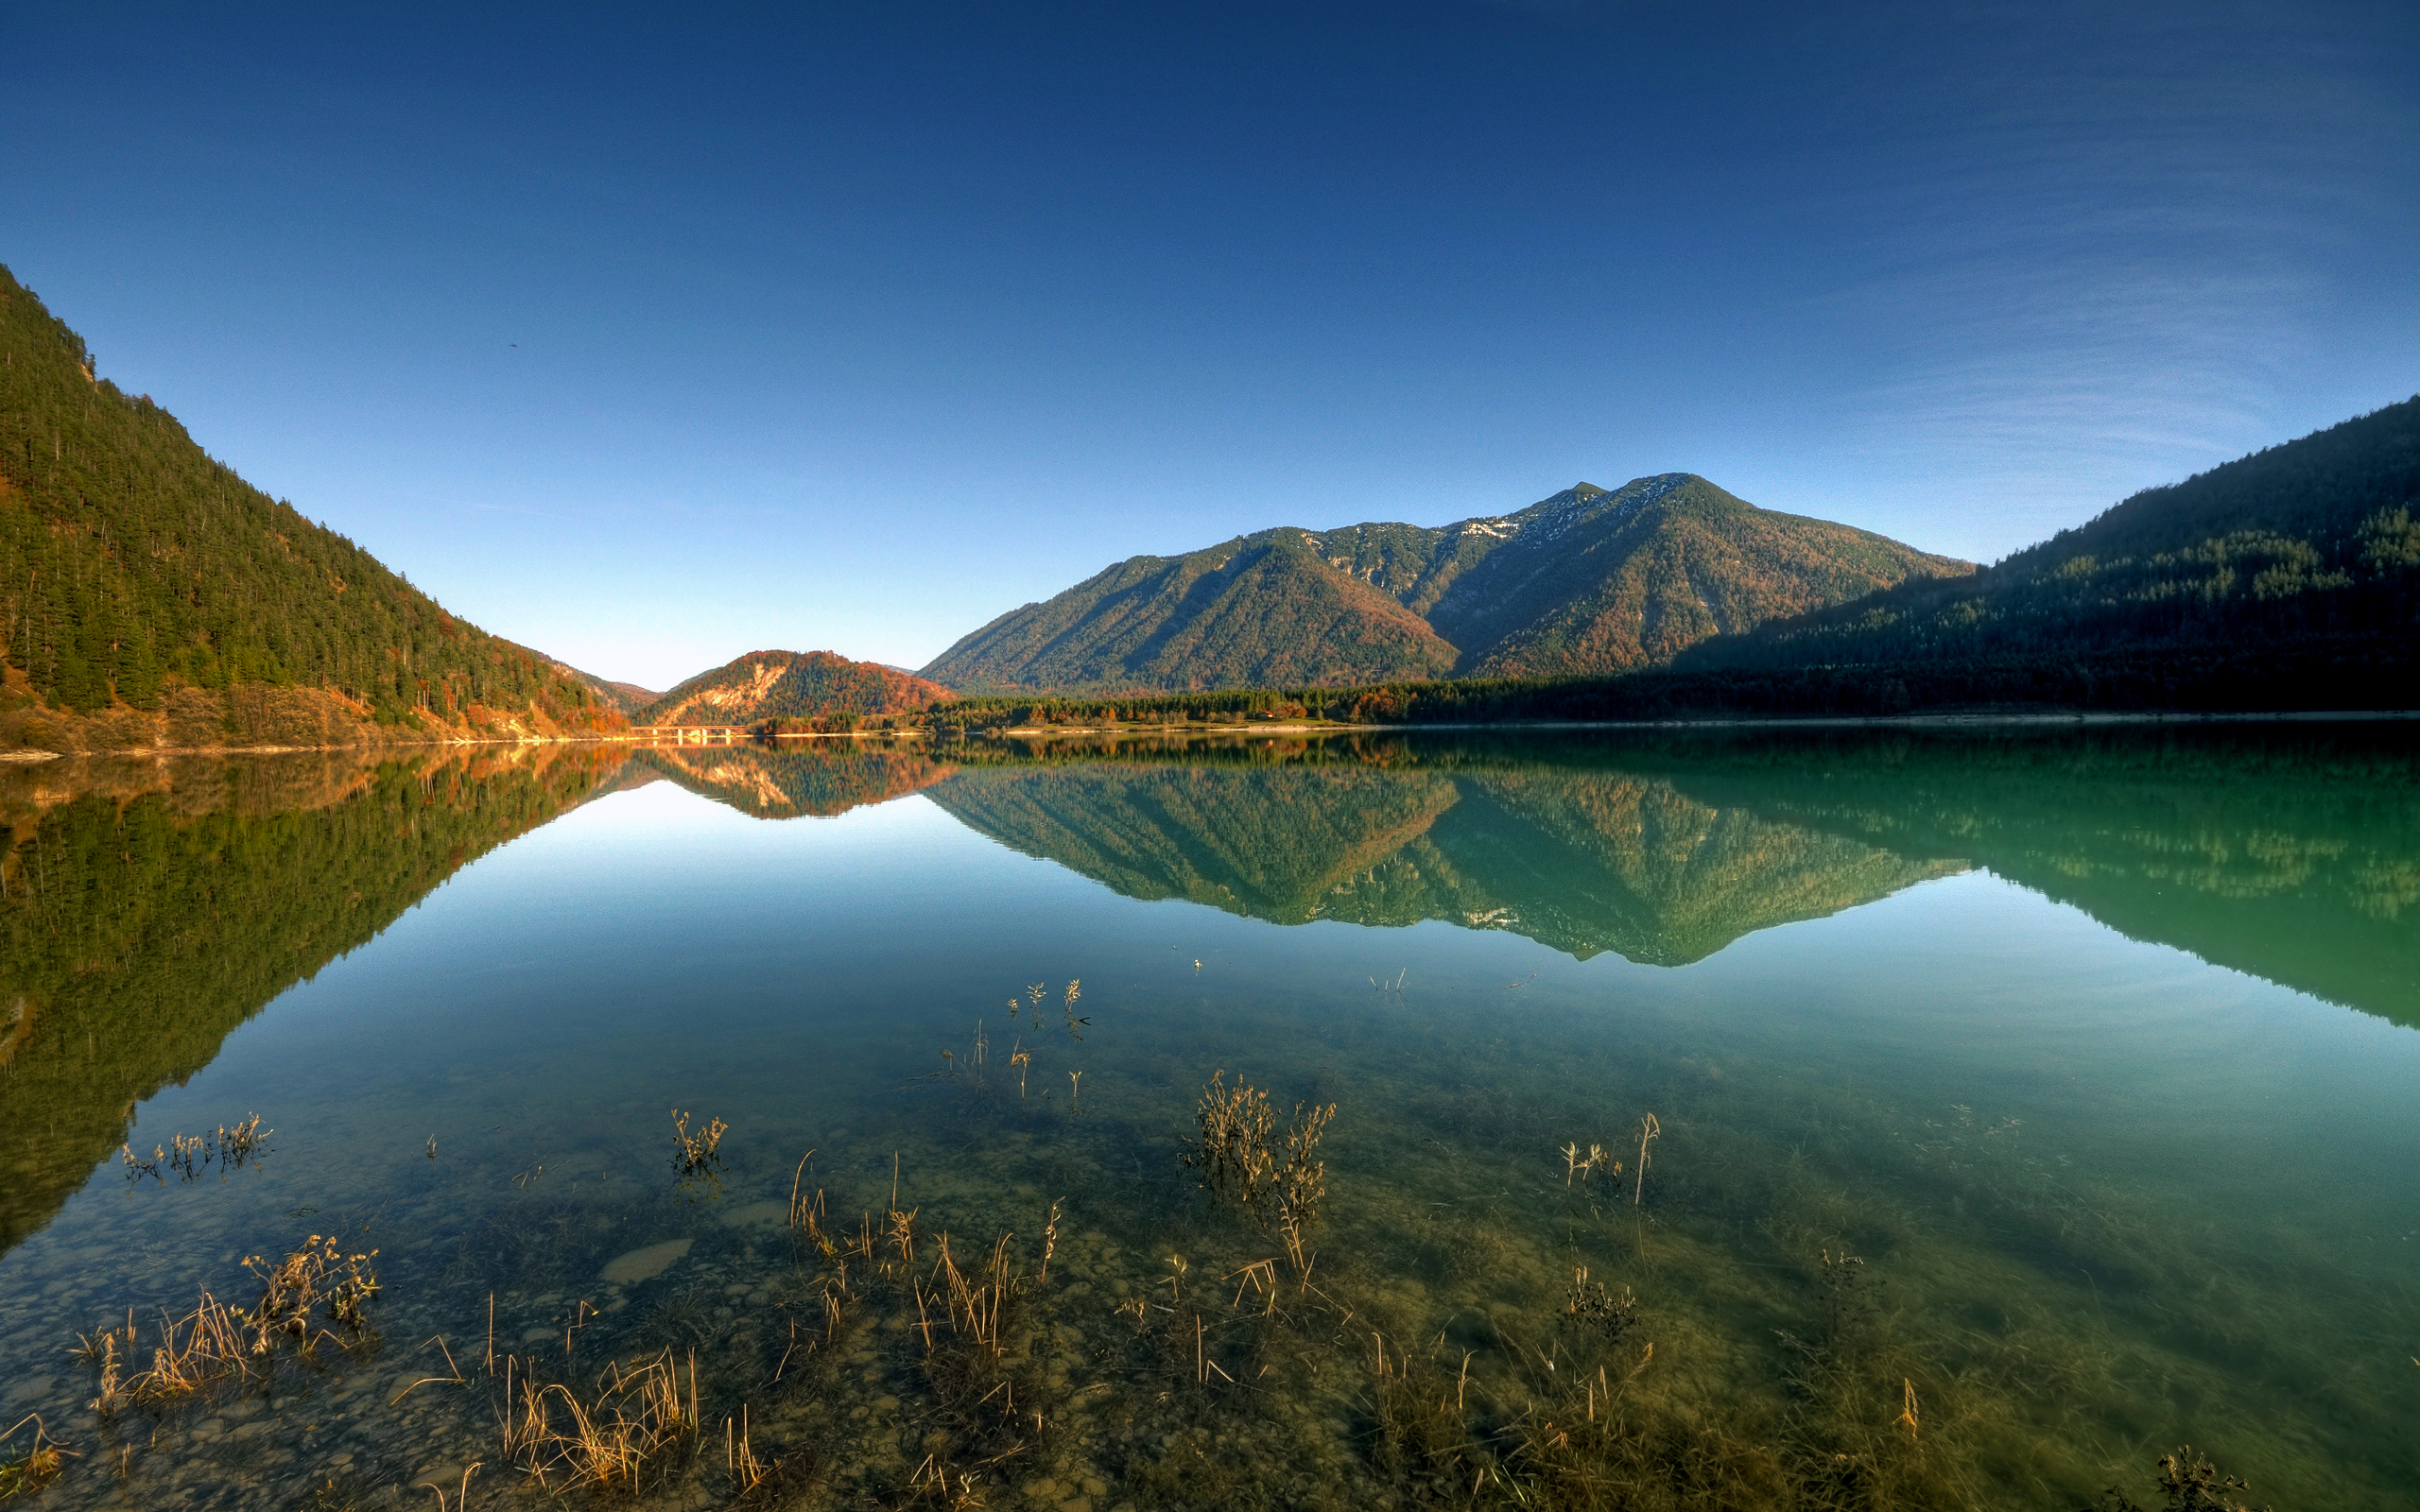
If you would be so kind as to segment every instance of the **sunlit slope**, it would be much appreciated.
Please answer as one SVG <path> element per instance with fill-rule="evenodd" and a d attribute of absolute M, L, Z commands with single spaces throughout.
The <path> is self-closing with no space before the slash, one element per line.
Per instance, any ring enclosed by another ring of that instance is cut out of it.
<path fill-rule="evenodd" d="M 134 1104 L 208 1065 L 228 1034 L 297 982 L 368 941 L 464 864 L 578 804 L 622 753 L 594 747 L 538 746 L 475 758 L 442 757 L 370 766 L 350 758 L 309 755 L 232 765 L 202 761 L 52 764 L 0 773 L 0 816 L 8 825 L 0 899 L 0 1250 L 42 1225 L 127 1139 Z M 146 1149 L 176 1131 L 145 1129 Z"/>
<path fill-rule="evenodd" d="M 166 411 L 94 375 L 84 342 L 0 268 L 0 653 L 8 686 L 0 696 L 0 744 L 76 750 L 153 745 L 337 744 L 442 733 L 547 734 L 618 724 L 621 715 L 579 675 L 455 618 L 357 545 L 253 488 L 209 456 Z"/>
<path fill-rule="evenodd" d="M 1176 558 L 1137 557 L 1112 567 L 1047 601 L 1012 611 L 959 641 L 922 673 L 961 690 L 1023 688 L 1189 689 L 1240 686 L 1341 685 L 1438 677 L 1450 672 L 1458 654 L 1422 620 L 1389 594 L 1340 572 L 1319 557 L 1305 532 L 1280 530 Z"/>
<path fill-rule="evenodd" d="M 963 639 L 925 670 L 925 675 L 963 690 L 1184 690 L 1252 686 L 1335 686 L 1458 676 L 1602 675 L 1662 662 L 1696 641 L 1863 594 L 1913 575 L 1961 574 L 1970 567 L 1847 526 L 1759 509 L 1690 474 L 1641 478 L 1612 492 L 1582 483 L 1512 515 L 1478 517 L 1438 528 L 1377 522 L 1323 531 L 1276 528 L 1178 558 L 1132 558 L 1046 601 L 1014 610 Z"/>
<path fill-rule="evenodd" d="M 1865 843 L 1694 803 L 1660 781 L 1564 771 L 1460 775 L 1368 767 L 1270 768 L 1102 764 L 971 770 L 929 791 L 930 799 L 978 832 L 1026 853 L 1056 861 L 1129 897 L 1183 899 L 1289 925 L 1320 919 L 1392 927 L 1431 919 L 1517 933 L 1582 958 L 1608 951 L 1649 964 L 1676 965 L 1704 957 L 1754 930 L 1828 914 L 1958 868 L 1953 864 L 1905 861 Z"/>
<path fill-rule="evenodd" d="M 2327 643 L 2389 642 L 2405 666 L 2420 614 L 2420 399 L 2413 399 L 2229 463 L 2173 486 L 2144 490 L 2092 520 L 1968 577 L 1909 582 L 1868 598 L 1700 646 L 1680 660 L 1683 669 L 1755 668 L 2000 659 L 2187 646 L 2247 654 L 2256 647 Z"/>
<path fill-rule="evenodd" d="M 923 708 L 953 696 L 947 688 L 879 664 L 850 660 L 827 651 L 759 650 L 687 679 L 634 712 L 638 723 L 651 725 L 754 725 L 768 721 L 802 728 L 842 730 Z"/>

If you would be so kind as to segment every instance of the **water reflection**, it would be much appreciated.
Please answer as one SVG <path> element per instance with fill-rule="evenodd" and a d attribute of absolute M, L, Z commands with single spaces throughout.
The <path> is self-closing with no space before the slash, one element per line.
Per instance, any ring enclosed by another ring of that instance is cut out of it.
<path fill-rule="evenodd" d="M 2000 1504 L 2076 1505 L 2184 1436 L 2221 1452 L 2287 1504 L 2409 1505 L 2410 1041 L 2396 1029 L 2140 948 L 1982 874 L 1985 870 L 2116 927 L 2412 1023 L 2413 765 L 2394 730 L 1259 741 L 1112 749 L 863 744 L 634 751 L 543 748 L 393 761 L 89 764 L 2 777 L 11 843 L 0 864 L 0 1403 L 90 1400 L 90 1371 L 64 1364 L 69 1333 L 236 1281 L 237 1258 L 332 1229 L 382 1249 L 378 1322 L 391 1342 L 491 1337 L 559 1373 L 697 1349 L 709 1433 L 753 1405 L 760 1442 L 833 1479 L 834 1504 L 914 1495 L 910 1478 L 986 1377 L 909 1332 L 921 1288 L 965 1316 L 951 1273 L 823 1248 L 798 1197 L 843 1235 L 889 1204 L 912 1211 L 921 1266 L 953 1231 L 974 1280 L 1012 1231 L 1034 1285 L 1018 1401 L 1065 1426 L 986 1489 L 1226 1505 L 1357 1502 L 1473 1467 L 1540 1464 L 1601 1402 L 1582 1375 L 1547 1369 L 1584 1344 L 1617 1374 L 1644 1369 L 1614 1327 L 1581 1338 L 1635 1296 L 1654 1364 L 1641 1420 L 1797 1447 L 1789 1475 L 1833 1464 L 1837 1445 L 1910 1472 L 1929 1465 L 2007 1493 Z M 361 1505 L 495 1452 L 493 1383 L 394 1393 L 441 1364 L 338 1367 L 272 1392 L 284 1414 L 217 1396 L 142 1435 L 129 1482 L 93 1475 L 51 1494 L 102 1503 L 299 1502 L 349 1461 Z M 1259 1308 L 1279 1244 L 1205 1208 L 1172 1146 L 1213 1071 L 1248 1069 L 1278 1104 L 1340 1105 L 1319 1246 L 1324 1313 L 1295 1284 L 1288 1324 Z M 139 1103 L 147 1146 L 261 1112 L 279 1154 L 226 1182 L 91 1180 Z M 474 859 L 555 818 L 565 821 L 461 878 L 376 948 L 226 1042 L 264 1004 L 363 944 Z M 833 1253 L 873 1278 L 853 1322 L 828 1331 Z M 1598 1146 L 1653 1172 L 1598 1183 L 1570 1160 Z M 1834 1259 L 1854 1252 L 1892 1289 L 1864 1310 Z M 1361 990 L 1362 971 L 1409 960 L 1422 985 L 1407 995 Z M 1467 1385 L 1492 1405 L 1450 1423 L 1415 1416 Z"/>
<path fill-rule="evenodd" d="M 1828 915 L 1968 868 L 1987 868 L 2125 933 L 2399 1022 L 2420 1027 L 2420 764 L 2400 726 L 2119 728 L 2061 732 L 1851 730 L 1639 736 L 1454 737 L 959 747 L 942 754 L 856 746 L 647 753 L 647 769 L 760 817 L 821 815 L 917 791 L 977 832 L 1140 900 L 1180 899 L 1281 924 L 1327 919 L 1389 928 L 1430 919 L 1519 934 L 1582 959 L 1608 951 L 1645 964 L 1685 966 L 1755 931 Z"/>
<path fill-rule="evenodd" d="M 41 1226 L 124 1141 L 135 1104 L 207 1066 L 230 1033 L 294 984 L 371 940 L 463 865 L 574 807 L 623 765 L 622 753 L 592 747 L 530 747 L 378 762 L 341 752 L 258 759 L 63 762 L 0 771 L 0 819 L 9 829 L 0 858 L 0 1249 Z"/>

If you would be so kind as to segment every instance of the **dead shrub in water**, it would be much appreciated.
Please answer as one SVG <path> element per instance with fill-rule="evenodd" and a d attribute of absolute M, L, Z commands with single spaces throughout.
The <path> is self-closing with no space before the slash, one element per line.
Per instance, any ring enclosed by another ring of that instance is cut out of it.
<path fill-rule="evenodd" d="M 1238 1208 L 1264 1229 L 1274 1228 L 1284 1235 L 1298 1269 L 1308 1269 L 1302 1246 L 1303 1232 L 1315 1221 L 1325 1194 L 1323 1161 L 1317 1153 L 1325 1129 L 1336 1114 L 1336 1105 L 1296 1107 L 1287 1134 L 1282 1160 L 1271 1146 L 1276 1116 L 1266 1093 L 1239 1080 L 1231 1091 L 1223 1085 L 1223 1072 L 1218 1072 L 1204 1090 L 1196 1111 L 1199 1138 L 1185 1142 L 1182 1159 L 1186 1166 L 1201 1173 L 1200 1183 L 1215 1196 Z"/>
<path fill-rule="evenodd" d="M 695 1135 L 690 1134 L 688 1125 L 691 1114 L 675 1107 L 670 1112 L 675 1123 L 676 1166 L 683 1176 L 694 1176 L 720 1166 L 718 1152 L 719 1141 L 729 1126 L 725 1121 L 716 1118 Z"/>

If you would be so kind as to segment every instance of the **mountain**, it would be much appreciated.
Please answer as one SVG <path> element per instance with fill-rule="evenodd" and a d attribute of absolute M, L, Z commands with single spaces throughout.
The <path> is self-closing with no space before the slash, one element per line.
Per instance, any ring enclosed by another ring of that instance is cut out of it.
<path fill-rule="evenodd" d="M 1695 647 L 1676 662 L 1682 670 L 1921 663 L 2170 649 L 2242 657 L 2257 648 L 2303 647 L 2334 659 L 2385 647 L 2408 666 L 2412 628 L 2420 620 L 2420 397 L 2128 498 L 2093 520 L 1964 578 L 1911 580 L 1871 595 Z"/>
<path fill-rule="evenodd" d="M 803 653 L 769 650 L 752 652 L 683 682 L 635 713 L 638 724 L 774 725 L 798 730 L 849 730 L 919 710 L 955 696 L 947 688 L 874 663 L 852 661 L 827 651 Z"/>
<path fill-rule="evenodd" d="M 550 735 L 617 727 L 622 715 L 589 685 L 535 652 L 460 622 L 358 546 L 254 489 L 206 454 L 166 411 L 97 377 L 85 343 L 0 267 L 0 746 L 68 750 L 170 746 L 337 745 L 469 736 Z"/>
<path fill-rule="evenodd" d="M 955 644 L 922 674 L 958 689 L 1174 690 L 1246 686 L 1343 686 L 1455 677 L 1572 677 L 1658 665 L 1695 643 L 1921 576 L 1960 576 L 1972 568 L 1848 526 L 1760 509 L 1689 473 L 1642 478 L 1611 491 L 1582 483 L 1512 515 L 1475 518 L 1441 527 L 1373 523 L 1326 531 L 1275 528 L 1178 558 L 1133 557 L 1046 601 L 1005 614 Z"/>
<path fill-rule="evenodd" d="M 1391 594 L 1329 564 L 1317 535 L 1273 530 L 1178 558 L 1137 557 L 1117 564 L 1052 598 L 1006 614 L 955 644 L 920 675 L 958 689 L 1138 687 L 1171 689 L 1247 685 L 1333 685 L 1434 678 L 1450 673 L 1458 651 Z"/>

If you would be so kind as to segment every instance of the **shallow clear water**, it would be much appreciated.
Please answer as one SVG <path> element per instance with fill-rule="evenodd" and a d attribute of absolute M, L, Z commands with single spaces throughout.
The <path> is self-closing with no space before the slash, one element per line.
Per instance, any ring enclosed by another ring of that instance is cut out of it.
<path fill-rule="evenodd" d="M 2401 727 L 2012 734 L 1390 740 L 1082 750 L 535 752 L 389 763 L 93 764 L 9 774 L 0 1078 L 0 1418 L 34 1413 L 78 1457 L 45 1495 L 60 1505 L 426 1505 L 427 1482 L 480 1506 L 587 1494 L 554 1446 L 506 1443 L 531 1373 L 593 1410 L 609 1368 L 670 1359 L 682 1421 L 636 1474 L 646 1504 L 1115 1506 L 1391 1503 L 2083 1506 L 2112 1484 L 2152 1501 L 2154 1458 L 2188 1441 L 2281 1508 L 2420 1505 L 2420 765 Z M 130 1370 L 149 1365 L 161 1316 L 260 1295 L 241 1263 L 333 1232 L 377 1258 L 368 1332 L 276 1345 L 240 1376 L 95 1413 L 101 1372 L 69 1348 L 134 1313 Z M 1205 1194 L 1181 1158 L 1212 1074 L 1267 1090 L 1277 1114 L 1332 1103 L 1324 1187 L 1300 1246 Z M 124 1160 L 258 1113 L 274 1134 L 252 1160 L 149 1175 Z M 713 1162 L 681 1176 L 672 1109 L 728 1123 Z M 950 1302 L 942 1237 L 971 1288 L 996 1254 L 992 1333 Z M 741 1422 L 766 1483 L 735 1468 Z"/>

